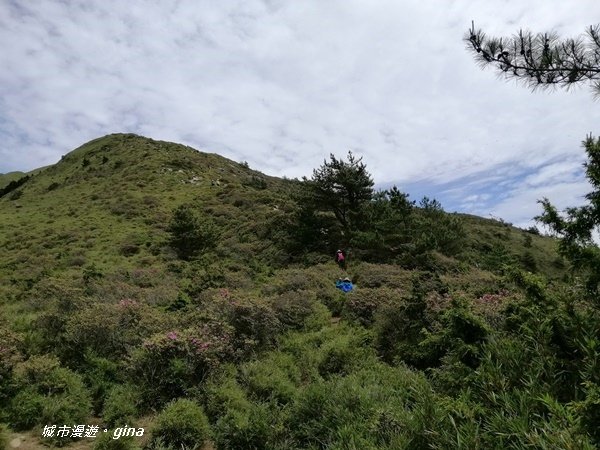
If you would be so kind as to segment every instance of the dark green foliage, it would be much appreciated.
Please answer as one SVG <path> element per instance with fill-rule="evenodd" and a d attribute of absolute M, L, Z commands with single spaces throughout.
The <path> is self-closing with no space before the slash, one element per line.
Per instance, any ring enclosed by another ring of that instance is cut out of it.
<path fill-rule="evenodd" d="M 483 242 L 481 249 L 483 254 L 482 261 L 482 265 L 484 269 L 497 273 L 502 273 L 507 266 L 515 266 L 517 261 L 514 255 L 510 253 L 504 244 L 492 245 Z"/>
<path fill-rule="evenodd" d="M 172 311 L 170 312 L 181 310 L 187 308 L 187 307 L 190 302 L 190 298 L 186 293 L 180 292 L 178 295 L 176 300 L 166 307 L 167 311 Z"/>
<path fill-rule="evenodd" d="M 366 169 L 366 165 L 362 162 L 362 158 L 357 158 L 349 151 L 346 161 L 336 158 L 332 153 L 329 161 L 325 161 L 322 166 L 314 170 L 312 178 L 304 181 L 310 194 L 307 200 L 312 203 L 315 210 L 333 213 L 343 231 L 347 234 L 360 229 L 364 226 L 363 205 L 372 199 L 373 191 L 373 181 Z"/>
<path fill-rule="evenodd" d="M 583 142 L 589 161 L 585 164 L 586 170 L 586 177 L 595 190 L 586 195 L 589 204 L 579 207 L 567 208 L 566 215 L 562 216 L 547 198 L 541 201 L 545 212 L 537 219 L 550 227 L 561 239 L 559 249 L 562 255 L 571 262 L 573 268 L 583 273 L 586 278 L 586 285 L 588 296 L 592 299 L 597 299 L 600 291 L 600 250 L 592 238 L 592 232 L 600 223 L 599 215 L 600 209 L 600 138 L 595 139 L 590 136 Z"/>
<path fill-rule="evenodd" d="M 353 233 L 351 244 L 361 258 L 372 261 L 383 262 L 393 261 L 401 264 L 405 267 L 413 267 L 432 268 L 431 252 L 436 251 L 452 257 L 464 249 L 466 232 L 461 217 L 445 213 L 440 202 L 424 197 L 417 208 L 414 202 L 408 200 L 408 195 L 394 187 L 390 190 L 378 192 L 363 209 L 365 226 Z"/>
<path fill-rule="evenodd" d="M 8 199 L 12 201 L 13 201 L 17 200 L 21 198 L 23 194 L 23 191 L 21 190 L 15 190 L 11 191 L 10 195 L 8 195 Z"/>
<path fill-rule="evenodd" d="M 418 344 L 425 339 L 426 330 L 431 327 L 432 319 L 427 310 L 426 293 L 438 290 L 443 290 L 443 286 L 438 286 L 436 278 L 430 274 L 422 274 L 414 279 L 411 295 L 401 301 L 397 301 L 381 308 L 374 317 L 375 345 L 383 360 L 389 363 L 393 363 L 400 360 L 419 368 L 426 368 L 436 364 L 441 355 L 438 349 L 432 347 L 424 348 Z"/>
<path fill-rule="evenodd" d="M 215 247 L 217 243 L 219 233 L 215 225 L 209 220 L 205 218 L 201 219 L 191 207 L 183 205 L 174 210 L 168 230 L 171 234 L 170 244 L 175 248 L 180 258 L 187 260 Z"/>
<path fill-rule="evenodd" d="M 0 198 L 14 191 L 25 184 L 25 183 L 32 177 L 28 175 L 23 177 L 22 177 L 17 180 L 14 180 L 9 183 L 4 187 L 0 189 Z M 14 200 L 18 198 L 18 197 L 14 198 L 11 198 L 11 200 Z"/>
<path fill-rule="evenodd" d="M 584 392 L 585 396 L 584 400 L 580 401 L 574 403 L 574 410 L 581 416 L 581 427 L 582 431 L 589 433 L 596 444 L 600 446 L 600 430 L 598 426 L 600 418 L 600 385 L 590 381 L 584 383 Z"/>
<path fill-rule="evenodd" d="M 102 410 L 105 398 L 110 390 L 121 378 L 119 375 L 120 366 L 112 360 L 96 356 L 89 350 L 84 357 L 84 361 L 79 368 L 83 374 L 83 378 L 85 383 L 89 388 L 91 396 L 93 408 L 93 413 L 98 414 Z"/>
<path fill-rule="evenodd" d="M 23 343 L 23 338 L 19 334 L 12 332 L 5 324 L 0 323 L 0 420 L 4 419 L 7 412 L 5 409 L 9 399 L 15 392 L 16 387 L 13 378 L 13 372 L 16 366 L 23 358 L 23 356 L 19 348 Z"/>
<path fill-rule="evenodd" d="M 424 448 L 435 443 L 437 434 L 446 426 L 442 410 L 431 408 L 432 394 L 425 380 L 405 369 L 392 369 L 375 363 L 371 368 L 362 370 L 343 378 L 333 378 L 326 382 L 316 383 L 303 390 L 290 413 L 289 422 L 296 425 L 292 431 L 300 447 L 332 448 L 336 445 L 342 448 L 353 442 L 364 448 Z"/>
<path fill-rule="evenodd" d="M 50 184 L 47 189 L 49 192 L 54 190 L 61 186 L 60 185 L 60 184 L 56 182 L 54 182 Z"/>
<path fill-rule="evenodd" d="M 167 405 L 163 411 L 157 417 L 155 426 L 152 431 L 152 441 L 155 445 L 159 443 L 170 448 L 179 448 L 196 449 L 201 448 L 210 436 L 210 429 L 208 420 L 201 406 L 191 400 L 185 399 L 178 399 Z"/>
<path fill-rule="evenodd" d="M 277 441 L 278 430 L 281 435 L 283 431 L 280 423 L 274 419 L 268 404 L 260 403 L 249 403 L 246 407 L 238 409 L 234 408 L 227 408 L 224 414 L 214 425 L 214 439 L 218 450 L 230 450 L 246 448 L 251 449 L 272 449 L 281 448 L 281 450 L 287 447 L 279 447 Z"/>
<path fill-rule="evenodd" d="M 274 401 L 280 404 L 286 404 L 293 400 L 297 389 L 301 381 L 300 371 L 292 357 L 278 352 L 267 355 L 263 360 L 250 362 L 243 365 L 240 369 L 239 379 L 251 397 L 257 399 L 264 401 Z"/>
<path fill-rule="evenodd" d="M 314 294 L 310 291 L 291 291 L 284 292 L 271 300 L 270 304 L 277 318 L 282 325 L 287 328 L 298 330 L 305 328 L 307 322 L 317 311 L 320 305 Z"/>
<path fill-rule="evenodd" d="M 0 423 L 0 450 L 4 450 L 8 449 L 9 439 L 8 435 L 8 431 L 5 425 Z"/>
<path fill-rule="evenodd" d="M 520 30 L 518 34 L 507 38 L 487 37 L 482 30 L 476 30 L 473 24 L 464 38 L 477 61 L 484 67 L 490 65 L 495 66 L 501 75 L 519 80 L 533 88 L 563 87 L 567 89 L 578 83 L 589 83 L 597 94 L 600 90 L 598 82 L 600 78 L 600 25 L 590 26 L 584 38 L 559 39 L 556 33 L 534 33 Z"/>
<path fill-rule="evenodd" d="M 262 190 L 267 189 L 268 185 L 267 181 L 263 178 L 258 176 L 252 175 L 248 180 L 244 182 L 244 185 L 249 186 L 255 189 Z"/>
<path fill-rule="evenodd" d="M 465 234 L 463 223 L 460 217 L 456 215 L 451 215 L 444 213 L 442 206 L 437 200 L 424 197 L 420 203 L 420 214 L 416 221 L 416 226 L 415 245 L 419 252 L 430 250 L 437 250 L 446 255 L 454 255 L 461 251 L 464 244 Z"/>
<path fill-rule="evenodd" d="M 521 261 L 522 267 L 526 270 L 533 273 L 537 272 L 538 269 L 537 264 L 535 258 L 531 252 L 527 251 L 522 254 L 520 259 Z"/>
<path fill-rule="evenodd" d="M 397 307 L 403 300 L 398 290 L 383 288 L 372 289 L 366 288 L 361 288 L 347 297 L 342 305 L 342 317 L 355 321 L 366 327 L 371 326 L 378 312 L 385 309 L 390 310 L 395 306 Z"/>
<path fill-rule="evenodd" d="M 377 192 L 373 197 L 372 201 L 365 205 L 365 220 L 370 224 L 354 234 L 352 245 L 360 249 L 363 257 L 377 261 L 383 261 L 388 260 L 398 255 L 409 252 L 414 248 L 412 241 L 414 234 L 414 203 L 408 200 L 408 194 L 403 193 L 394 186 L 391 190 Z"/>

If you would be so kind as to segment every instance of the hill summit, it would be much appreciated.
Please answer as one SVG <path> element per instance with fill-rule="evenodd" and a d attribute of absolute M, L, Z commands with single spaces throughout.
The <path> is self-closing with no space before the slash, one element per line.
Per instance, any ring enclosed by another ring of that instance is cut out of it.
<path fill-rule="evenodd" d="M 33 283 L 55 271 L 77 269 L 92 263 L 99 267 L 151 265 L 157 262 L 166 240 L 166 230 L 173 208 L 188 203 L 196 205 L 204 214 L 209 215 L 222 230 L 223 248 L 244 246 L 244 253 L 260 253 L 262 245 L 248 236 L 263 233 L 263 222 L 290 202 L 286 195 L 288 183 L 262 174 L 247 167 L 214 154 L 203 153 L 183 145 L 158 141 L 130 134 L 114 134 L 91 141 L 67 154 L 56 164 L 23 176 L 24 182 L 4 194 L 0 200 L 0 229 L 7 255 L 0 270 L 9 271 L 17 283 Z"/>

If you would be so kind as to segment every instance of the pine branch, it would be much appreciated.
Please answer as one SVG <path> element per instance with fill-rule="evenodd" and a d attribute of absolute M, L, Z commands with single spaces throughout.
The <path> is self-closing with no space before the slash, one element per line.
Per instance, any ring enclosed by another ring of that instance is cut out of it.
<path fill-rule="evenodd" d="M 508 38 L 487 37 L 483 31 L 475 28 L 474 22 L 464 38 L 468 48 L 473 52 L 477 61 L 482 67 L 495 66 L 501 75 L 522 81 L 532 89 L 539 88 L 560 87 L 568 89 L 578 83 L 590 83 L 596 96 L 600 96 L 600 26 L 591 26 L 584 37 L 561 40 L 555 33 L 541 33 L 537 34 L 521 31 L 515 36 Z"/>

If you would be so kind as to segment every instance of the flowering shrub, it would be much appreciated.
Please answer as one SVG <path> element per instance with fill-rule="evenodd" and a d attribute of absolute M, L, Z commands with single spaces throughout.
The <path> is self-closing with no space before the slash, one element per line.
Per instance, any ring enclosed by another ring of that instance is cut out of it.
<path fill-rule="evenodd" d="M 303 329 L 310 325 L 320 312 L 318 307 L 325 308 L 317 300 L 314 291 L 288 291 L 270 299 L 270 304 L 283 327 L 298 330 Z M 323 324 L 328 321 L 327 319 Z"/>
<path fill-rule="evenodd" d="M 144 339 L 164 328 L 169 323 L 168 316 L 148 306 L 131 299 L 123 299 L 117 304 L 93 304 L 81 309 L 71 316 L 66 323 L 64 337 L 61 347 L 57 349 L 63 356 L 71 360 L 79 358 L 84 354 L 83 348 L 89 349 L 96 355 L 106 357 L 120 357 L 130 348 L 140 345 Z"/>
<path fill-rule="evenodd" d="M 129 365 L 132 377 L 138 385 L 142 386 L 143 401 L 149 406 L 157 406 L 185 394 L 187 390 L 203 380 L 211 371 L 222 363 L 232 359 L 234 353 L 232 345 L 233 335 L 233 330 L 225 324 L 218 322 L 212 322 L 196 327 L 183 330 L 174 330 L 163 333 L 158 333 L 147 339 L 132 354 Z"/>
<path fill-rule="evenodd" d="M 216 308 L 216 315 L 223 318 L 232 328 L 232 344 L 236 352 L 237 357 L 242 358 L 256 351 L 271 348 L 275 343 L 278 335 L 282 330 L 282 325 L 272 307 L 264 300 L 251 297 L 240 298 L 238 292 L 232 292 L 224 288 L 218 290 L 212 299 L 210 307 Z"/>
<path fill-rule="evenodd" d="M 370 326 L 373 322 L 375 312 L 387 305 L 396 304 L 402 301 L 400 293 L 398 290 L 382 288 L 373 289 L 366 288 L 360 289 L 347 296 L 347 301 L 343 304 L 342 317 L 354 320 L 365 326 Z"/>

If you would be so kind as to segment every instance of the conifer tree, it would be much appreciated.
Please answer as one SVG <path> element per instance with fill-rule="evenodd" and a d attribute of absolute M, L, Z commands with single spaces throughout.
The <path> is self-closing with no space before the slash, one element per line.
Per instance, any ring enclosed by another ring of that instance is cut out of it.
<path fill-rule="evenodd" d="M 598 231 L 600 224 L 600 138 L 595 139 L 589 135 L 583 143 L 589 160 L 585 164 L 586 176 L 594 190 L 586 195 L 587 204 L 579 207 L 566 208 L 565 214 L 560 214 L 547 198 L 540 201 L 544 209 L 543 214 L 535 218 L 548 226 L 561 238 L 559 249 L 562 255 L 568 259 L 576 270 L 583 272 L 586 276 L 586 286 L 588 294 L 597 301 L 600 306 L 600 250 L 594 240 L 594 231 Z"/>
<path fill-rule="evenodd" d="M 316 210 L 333 213 L 346 234 L 358 229 L 362 226 L 361 220 L 363 216 L 362 206 L 372 199 L 374 182 L 361 158 L 357 158 L 349 151 L 346 160 L 338 159 L 331 153 L 329 161 L 324 161 L 323 165 L 313 171 L 313 175 L 310 180 L 304 179 L 310 194 L 310 200 Z"/>

